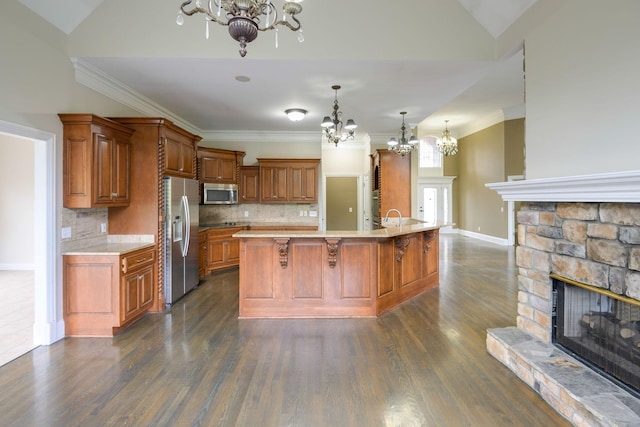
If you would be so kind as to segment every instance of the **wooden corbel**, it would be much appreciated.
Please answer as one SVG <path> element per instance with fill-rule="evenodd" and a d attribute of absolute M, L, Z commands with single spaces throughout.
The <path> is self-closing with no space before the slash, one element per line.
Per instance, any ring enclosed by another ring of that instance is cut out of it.
<path fill-rule="evenodd" d="M 410 239 L 405 237 L 401 237 L 403 238 L 396 238 L 395 242 L 396 250 L 396 259 L 397 261 L 401 261 L 404 255 L 405 251 L 408 246 L 410 242 Z"/>
<path fill-rule="evenodd" d="M 338 242 L 341 240 L 338 238 L 326 238 L 328 254 L 329 267 L 334 269 L 337 262 Z"/>
<path fill-rule="evenodd" d="M 423 245 L 424 243 L 423 249 L 423 253 L 427 253 L 431 247 L 436 237 L 436 233 L 432 231 L 428 231 L 428 232 L 423 233 Z"/>
<path fill-rule="evenodd" d="M 289 238 L 275 238 L 274 241 L 276 244 L 278 249 L 280 264 L 282 269 L 286 269 L 288 264 L 288 244 Z"/>

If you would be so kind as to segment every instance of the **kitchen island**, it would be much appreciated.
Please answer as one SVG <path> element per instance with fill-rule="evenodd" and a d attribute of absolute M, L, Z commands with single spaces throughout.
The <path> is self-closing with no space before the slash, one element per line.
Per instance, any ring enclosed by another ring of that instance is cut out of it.
<path fill-rule="evenodd" d="M 390 227 L 369 231 L 288 231 L 246 230 L 234 234 L 240 241 L 239 282 L 239 318 L 329 318 L 374 317 L 439 284 L 439 229 L 448 224 L 435 224 L 409 219 Z"/>

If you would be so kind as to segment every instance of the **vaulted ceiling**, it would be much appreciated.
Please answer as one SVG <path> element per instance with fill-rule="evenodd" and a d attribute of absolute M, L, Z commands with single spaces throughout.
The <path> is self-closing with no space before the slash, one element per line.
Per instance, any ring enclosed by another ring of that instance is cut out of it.
<path fill-rule="evenodd" d="M 381 138 L 398 132 L 401 122 L 400 111 L 407 111 L 406 121 L 413 126 L 420 123 L 421 131 L 439 134 L 446 119 L 454 133 L 468 133 L 480 124 L 522 113 L 524 98 L 522 38 L 530 19 L 527 15 L 542 16 L 554 7 L 552 0 L 421 0 L 349 2 L 342 0 L 304 0 L 299 18 L 303 25 L 305 42 L 298 43 L 296 34 L 284 28 L 278 32 L 278 49 L 274 45 L 274 31 L 260 32 L 258 38 L 247 46 L 247 57 L 240 58 L 237 44 L 227 33 L 227 28 L 211 23 L 211 37 L 206 41 L 204 18 L 200 16 L 186 17 L 183 26 L 175 25 L 179 2 L 166 0 L 56 0 L 18 0 L 69 36 L 69 57 L 74 61 L 80 82 L 148 113 L 161 113 L 213 139 L 245 134 L 281 133 L 319 136 L 320 120 L 331 112 L 334 96 L 332 85 L 339 84 L 338 101 L 345 118 L 354 118 L 359 125 L 358 133 Z M 301 122 L 288 122 L 283 110 L 296 107 L 308 110 L 308 116 Z M 237 82 L 236 76 L 250 77 L 248 82 Z M 281 0 L 273 0 L 279 8 Z"/>

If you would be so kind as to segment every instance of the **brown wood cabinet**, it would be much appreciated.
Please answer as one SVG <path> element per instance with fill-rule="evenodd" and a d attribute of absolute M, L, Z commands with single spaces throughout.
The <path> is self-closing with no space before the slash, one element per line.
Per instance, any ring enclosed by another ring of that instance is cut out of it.
<path fill-rule="evenodd" d="M 155 286 L 155 278 L 156 252 L 154 248 L 146 248 L 119 255 L 99 255 L 93 254 L 67 255 L 63 256 L 63 270 L 64 302 L 63 312 L 65 323 L 65 335 L 70 336 L 112 336 L 147 312 L 153 302 L 153 290 Z"/>
<path fill-rule="evenodd" d="M 260 175 L 258 166 L 248 166 L 240 168 L 240 192 L 239 203 L 258 203 L 260 200 Z"/>
<path fill-rule="evenodd" d="M 378 218 L 382 220 L 389 209 L 398 209 L 404 218 L 411 217 L 411 160 L 410 156 L 401 156 L 385 149 L 380 149 L 371 155 L 373 176 L 372 183 L 372 190 L 378 190 L 378 212 L 372 212 L 374 219 Z M 394 216 L 398 214 L 393 213 Z"/>
<path fill-rule="evenodd" d="M 164 159 L 164 174 L 174 176 L 188 178 L 195 178 L 196 142 L 191 135 L 186 135 L 176 129 L 165 128 L 161 140 L 164 145 L 165 154 Z"/>
<path fill-rule="evenodd" d="M 260 172 L 260 202 L 267 203 L 317 203 L 318 199 L 317 189 L 318 187 L 318 179 L 319 159 L 258 159 Z"/>
<path fill-rule="evenodd" d="M 239 239 L 232 236 L 246 227 L 239 227 L 212 228 L 207 230 L 206 267 L 206 274 L 216 270 L 237 266 L 239 265 Z"/>
<path fill-rule="evenodd" d="M 90 114 L 58 114 L 63 125 L 63 206 L 67 208 L 83 208 L 125 206 L 130 202 L 131 137 L 133 130 L 110 120 Z"/>
<path fill-rule="evenodd" d="M 132 136 L 132 159 L 130 204 L 126 207 L 109 209 L 109 233 L 114 234 L 134 234 L 153 235 L 159 253 L 164 246 L 166 237 L 164 211 L 163 176 L 168 175 L 195 178 L 195 146 L 201 138 L 181 128 L 164 118 L 153 118 L 122 117 L 110 119 L 135 130 Z M 162 263 L 156 260 L 156 278 L 151 311 L 161 311 L 165 310 L 164 293 L 164 273 Z M 190 155 L 188 147 L 192 147 L 194 151 Z"/>
<path fill-rule="evenodd" d="M 222 150 L 204 147 L 199 147 L 197 152 L 199 169 L 198 174 L 198 178 L 201 183 L 215 183 L 238 184 L 239 166 L 240 168 L 245 153 L 238 151 Z"/>

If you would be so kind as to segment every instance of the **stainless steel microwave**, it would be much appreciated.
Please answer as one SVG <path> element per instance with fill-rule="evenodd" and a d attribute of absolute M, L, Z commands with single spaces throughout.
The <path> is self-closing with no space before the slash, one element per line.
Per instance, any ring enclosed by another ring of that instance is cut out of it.
<path fill-rule="evenodd" d="M 203 183 L 202 188 L 202 204 L 234 204 L 238 203 L 238 189 L 236 184 Z"/>

